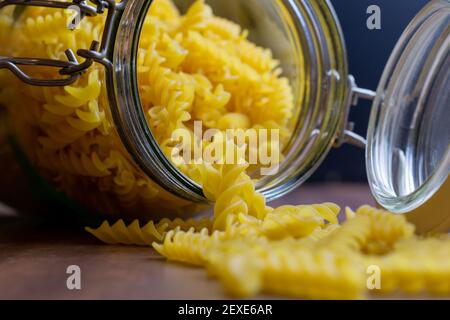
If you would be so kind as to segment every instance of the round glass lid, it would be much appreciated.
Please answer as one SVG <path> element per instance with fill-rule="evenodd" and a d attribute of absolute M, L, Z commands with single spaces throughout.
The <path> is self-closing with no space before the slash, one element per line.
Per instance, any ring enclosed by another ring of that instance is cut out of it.
<path fill-rule="evenodd" d="M 436 0 L 430 2 L 416 17 L 407 28 L 393 52 L 381 80 L 373 107 L 368 132 L 367 165 L 368 176 L 372 191 L 378 203 L 394 213 L 405 213 L 416 209 L 432 197 L 448 178 L 450 169 L 450 2 L 446 0 Z"/>

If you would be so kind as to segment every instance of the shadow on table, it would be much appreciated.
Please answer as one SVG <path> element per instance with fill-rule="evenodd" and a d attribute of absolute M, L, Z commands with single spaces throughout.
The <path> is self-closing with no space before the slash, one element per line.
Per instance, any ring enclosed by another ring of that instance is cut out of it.
<path fill-rule="evenodd" d="M 41 214 L 20 216 L 10 211 L 0 210 L 0 245 L 3 243 L 49 243 L 56 242 L 76 244 L 97 245 L 98 241 L 84 231 L 84 225 L 76 222 L 72 223 L 66 219 L 55 219 L 56 214 L 50 219 L 45 219 Z M 345 206 L 349 206 L 355 209 L 361 205 L 366 204 L 374 204 L 368 186 L 363 184 L 315 184 L 303 186 L 299 188 L 288 195 L 268 205 L 276 207 L 281 205 L 290 204 L 296 205 L 301 204 L 308 204 L 328 202 L 334 202 L 341 206 L 343 212 Z"/>

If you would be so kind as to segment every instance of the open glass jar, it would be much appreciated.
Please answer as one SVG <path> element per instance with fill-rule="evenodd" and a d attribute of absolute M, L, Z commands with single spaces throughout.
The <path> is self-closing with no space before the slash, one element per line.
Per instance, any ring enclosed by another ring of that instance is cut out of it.
<path fill-rule="evenodd" d="M 264 176 L 255 175 L 257 188 L 269 201 L 280 197 L 303 183 L 315 171 L 332 147 L 348 142 L 363 147 L 367 145 L 365 139 L 353 133 L 348 118 L 351 106 L 360 98 L 375 99 L 367 146 L 368 176 L 375 197 L 380 204 L 395 213 L 408 213 L 419 225 L 421 231 L 448 230 L 450 211 L 444 202 L 424 213 L 416 212 L 448 194 L 450 163 L 448 109 L 449 67 L 449 2 L 441 0 L 430 3 L 409 26 L 396 48 L 383 76 L 378 93 L 358 88 L 348 70 L 345 44 L 339 22 L 329 1 L 255 0 L 212 0 L 208 2 L 216 15 L 237 23 L 239 35 L 248 29 L 250 41 L 272 51 L 291 87 L 292 105 L 286 125 L 289 129 L 289 136 L 283 144 L 283 158 L 276 173 Z M 5 90 L 0 95 L 0 104 L 6 105 L 9 132 L 8 140 L 16 157 L 1 156 L 3 161 L 18 161 L 53 200 L 64 198 L 78 212 L 87 208 L 111 217 L 151 219 L 176 216 L 188 217 L 210 202 L 192 173 L 191 177 L 169 160 L 154 129 L 149 127 L 147 102 L 143 92 L 163 85 L 150 81 L 152 70 L 142 69 L 142 48 L 149 45 L 144 37 L 154 26 L 148 12 L 158 12 L 158 1 L 139 0 L 117 1 L 28 1 L 2 0 L 0 8 L 18 4 L 29 7 L 49 7 L 74 10 L 83 16 L 82 23 L 99 20 L 103 25 L 99 28 L 95 21 L 88 29 L 92 32 L 75 44 L 87 44 L 89 35 L 95 35 L 89 50 L 78 48 L 64 36 L 41 40 L 52 45 L 59 55 L 36 51 L 36 58 L 18 58 L 14 50 L 20 52 L 19 36 L 10 33 L 11 50 L 0 50 L 0 68 L 6 68 L 29 85 L 24 95 L 33 97 L 33 103 L 21 100 L 17 93 Z M 73 110 L 66 110 L 71 105 L 76 107 L 85 106 L 92 114 L 77 112 L 77 117 L 91 123 L 102 122 L 91 127 L 73 120 Z M 68 124 L 85 133 L 94 129 L 102 134 L 88 134 L 90 139 L 78 143 L 79 135 L 62 127 Z M 46 18 L 28 28 L 55 28 L 52 18 Z M 180 10 L 184 13 L 194 1 L 174 1 Z M 22 119 L 28 108 L 36 108 L 37 119 Z M 214 26 L 216 34 L 231 32 L 225 24 Z M 98 149 L 100 145 L 110 145 L 107 153 Z M 5 76 L 4 83 L 19 81 Z M 40 146 L 47 147 L 45 154 L 39 154 Z M 65 51 L 66 60 L 61 59 L 62 49 L 73 49 Z M 11 16 L 21 18 L 16 8 Z M 420 223 L 415 216 L 426 217 Z M 14 18 L 10 22 L 14 31 Z M 285 96 L 277 96 L 283 102 Z"/>

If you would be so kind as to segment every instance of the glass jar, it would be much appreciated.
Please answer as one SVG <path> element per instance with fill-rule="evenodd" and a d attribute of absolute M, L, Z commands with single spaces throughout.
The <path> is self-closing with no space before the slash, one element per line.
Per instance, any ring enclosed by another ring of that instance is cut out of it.
<path fill-rule="evenodd" d="M 255 175 L 257 188 L 269 201 L 281 197 L 307 180 L 318 167 L 331 149 L 348 142 L 365 148 L 366 140 L 354 133 L 348 120 L 351 106 L 356 105 L 359 98 L 375 99 L 367 143 L 367 167 L 370 185 L 379 204 L 396 213 L 425 217 L 428 223 L 417 222 L 421 231 L 448 229 L 449 210 L 443 202 L 423 214 L 417 211 L 448 194 L 448 177 L 450 169 L 448 110 L 443 107 L 448 101 L 448 41 L 449 1 L 432 1 L 409 26 L 395 50 L 386 70 L 377 93 L 357 87 L 353 78 L 348 72 L 347 58 L 344 39 L 337 17 L 329 1 L 255 0 L 234 0 L 230 2 L 211 0 L 209 4 L 217 15 L 235 22 L 249 33 L 251 41 L 263 47 L 271 49 L 292 88 L 294 107 L 289 125 L 291 129 L 290 137 L 284 146 L 283 159 L 276 174 L 264 176 Z M 53 202 L 66 203 L 79 214 L 91 210 L 108 214 L 98 218 L 153 219 L 176 216 L 188 217 L 210 203 L 201 186 L 182 172 L 166 157 L 149 126 L 144 112 L 139 75 L 139 50 L 142 33 L 149 25 L 146 19 L 148 11 L 152 9 L 153 1 L 142 0 L 114 1 L 82 1 L 64 2 L 31 0 L 21 5 L 78 9 L 86 21 L 103 14 L 105 25 L 99 42 L 93 42 L 89 50 L 80 47 L 76 54 L 85 61 L 80 63 L 71 50 L 66 52 L 67 60 L 0 57 L 0 68 L 7 68 L 29 85 L 57 88 L 79 82 L 87 83 L 85 72 L 103 65 L 100 71 L 103 82 L 100 101 L 106 101 L 105 117 L 109 118 L 112 125 L 110 140 L 116 141 L 119 157 L 140 175 L 133 183 L 137 191 L 128 193 L 124 190 L 126 176 L 116 176 L 117 191 L 103 188 L 102 177 L 64 181 L 57 175 L 48 175 L 36 159 L 17 137 L 20 131 L 14 121 L 14 114 L 8 113 L 10 132 L 8 140 L 17 159 L 26 172 Z M 59 69 L 59 76 L 40 78 L 33 73 L 32 68 L 42 67 Z M 194 1 L 174 1 L 182 12 Z M 17 3 L 13 0 L 0 1 L 0 8 Z M 71 163 L 70 157 L 60 158 L 58 163 Z M 134 202 L 137 193 L 144 201 Z M 92 221 L 93 213 L 83 214 Z M 2 155 L 2 161 L 13 159 Z M 145 192 L 138 188 L 150 186 Z M 436 141 L 430 149 L 430 139 Z"/>

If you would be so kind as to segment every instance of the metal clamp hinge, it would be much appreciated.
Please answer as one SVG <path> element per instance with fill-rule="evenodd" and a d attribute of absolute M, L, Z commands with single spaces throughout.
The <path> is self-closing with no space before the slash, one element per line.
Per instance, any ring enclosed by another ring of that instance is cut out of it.
<path fill-rule="evenodd" d="M 356 84 L 354 77 L 350 75 L 348 79 L 348 88 L 349 88 L 347 96 L 345 100 L 345 111 L 341 127 L 338 133 L 338 137 L 335 142 L 335 147 L 339 147 L 346 143 L 362 148 L 366 148 L 366 139 L 358 134 L 354 132 L 355 124 L 349 120 L 351 106 L 355 106 L 359 103 L 359 99 L 374 100 L 376 96 L 376 92 L 367 89 L 359 88 Z"/>
<path fill-rule="evenodd" d="M 69 49 L 64 52 L 68 60 L 58 60 L 35 58 L 26 58 L 6 57 L 0 56 L 0 69 L 8 69 L 25 83 L 36 86 L 66 86 L 74 83 L 94 62 L 98 62 L 104 65 L 110 65 L 115 31 L 126 3 L 126 0 L 119 2 L 112 0 L 72 0 L 72 2 L 65 2 L 49 0 L 0 0 L 0 10 L 4 7 L 12 5 L 21 6 L 33 6 L 54 8 L 61 9 L 69 9 L 75 6 L 79 9 L 80 15 L 80 20 L 86 17 L 94 17 L 107 11 L 107 16 L 101 42 L 93 40 L 89 49 L 79 49 L 76 54 L 85 60 L 80 63 L 73 51 Z M 36 78 L 22 70 L 20 66 L 29 66 L 52 67 L 58 70 L 60 77 L 53 79 L 48 79 Z"/>

